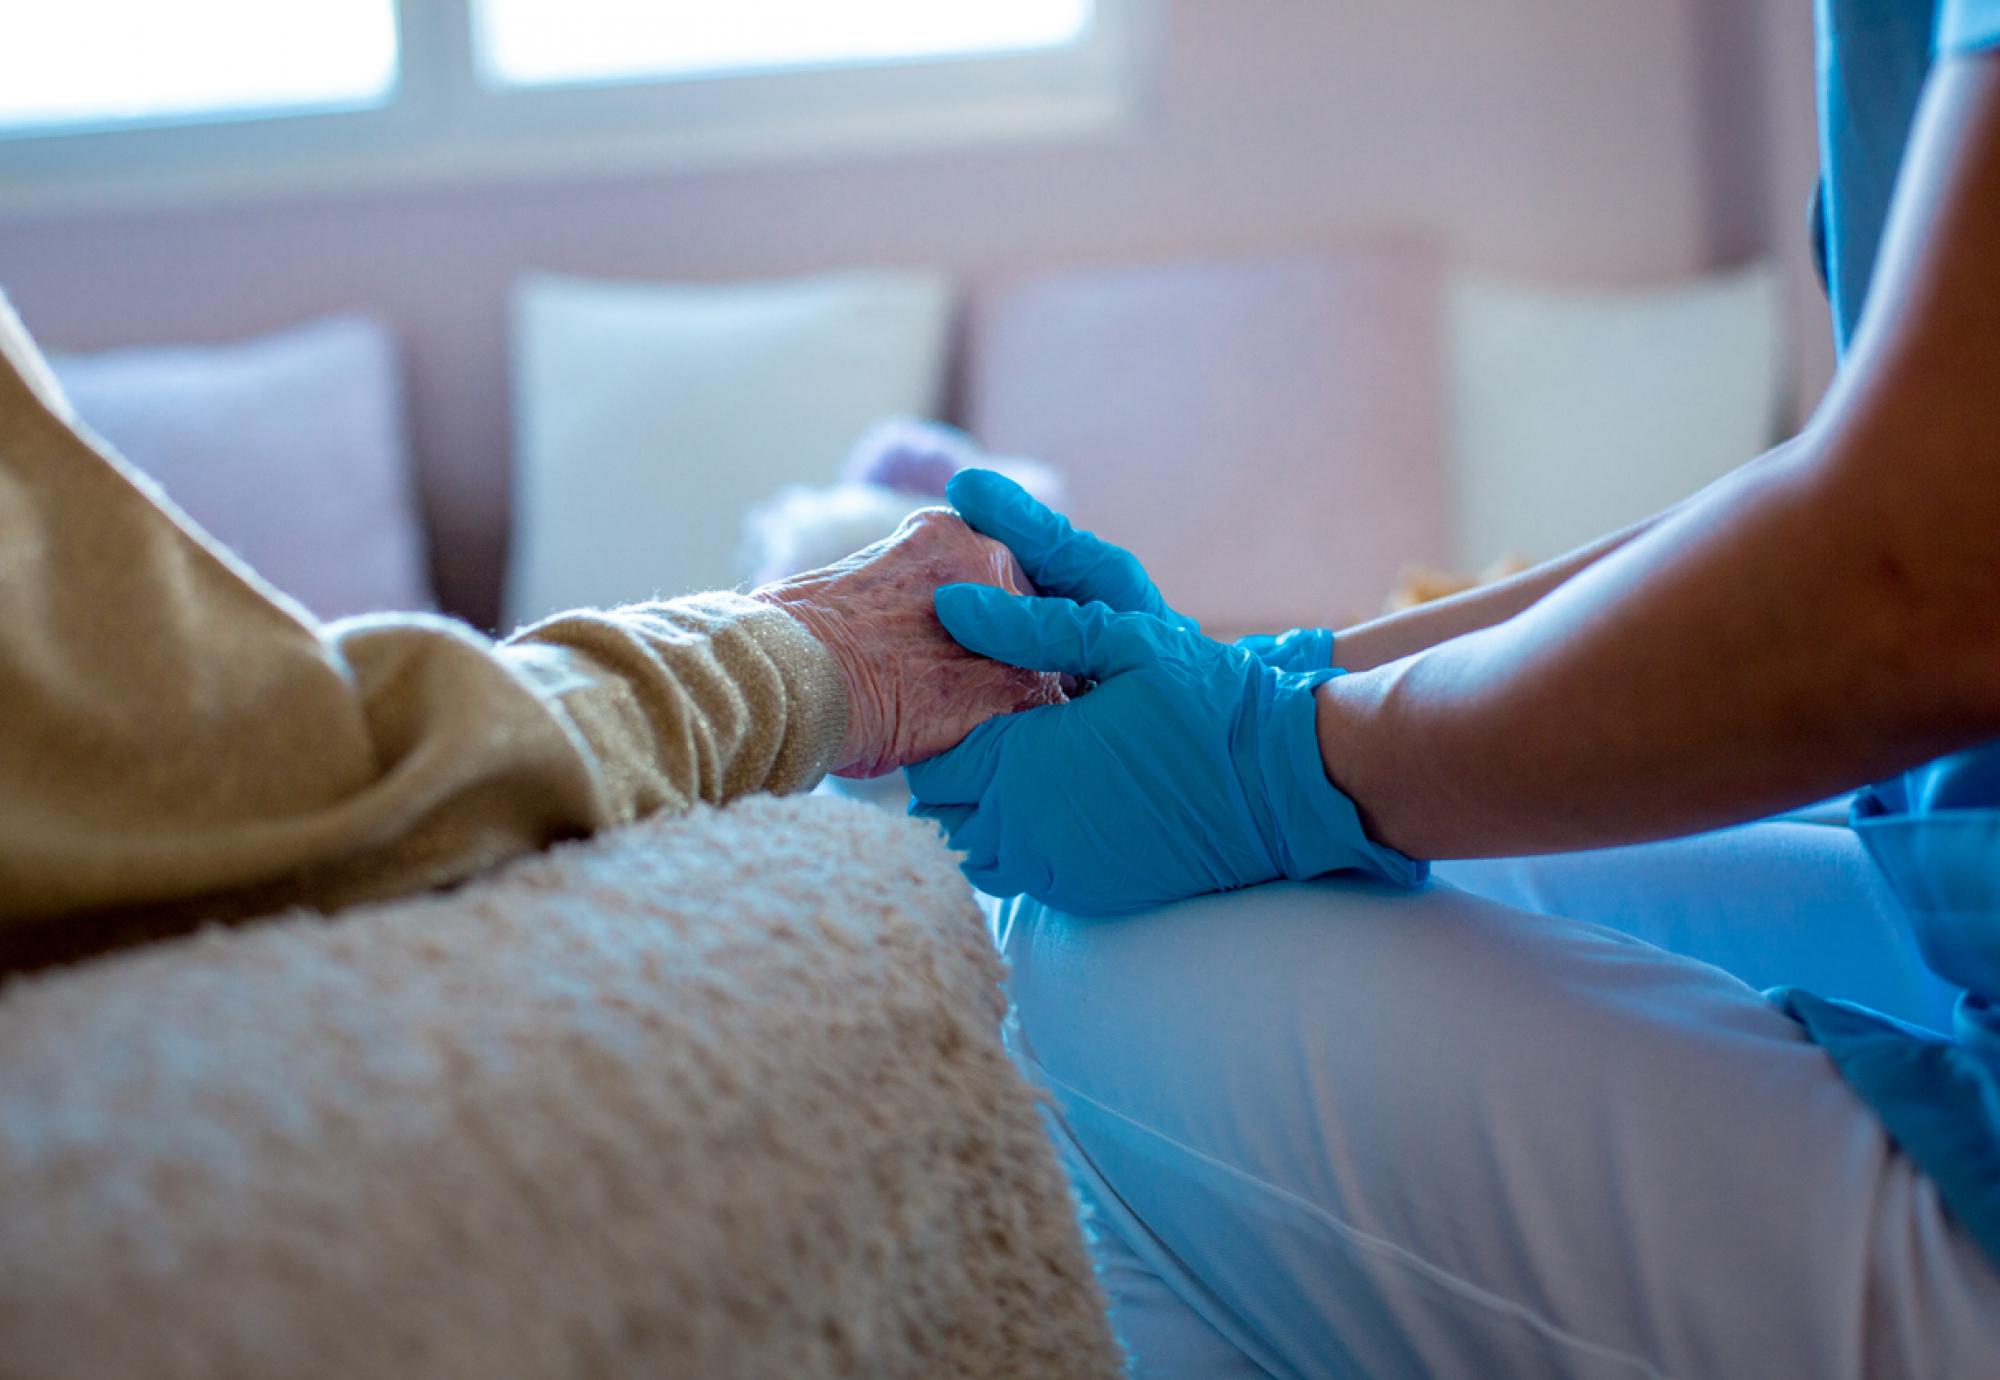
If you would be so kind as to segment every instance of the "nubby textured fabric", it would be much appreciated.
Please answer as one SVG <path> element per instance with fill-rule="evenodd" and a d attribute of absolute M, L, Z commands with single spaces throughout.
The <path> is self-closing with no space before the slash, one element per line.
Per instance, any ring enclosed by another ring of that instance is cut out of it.
<path fill-rule="evenodd" d="M 918 824 L 833 798 L 760 798 L 644 823 L 520 862 L 451 894 L 215 932 L 0 988 L 0 1373 L 45 1379 L 206 1380 L 476 1377 L 499 1380 L 635 1375 L 729 1380 L 962 1377 L 966 1380 L 1106 1380 L 1121 1372 L 1073 1209 L 1031 1091 L 1000 1046 L 1000 965 L 953 861 Z"/>

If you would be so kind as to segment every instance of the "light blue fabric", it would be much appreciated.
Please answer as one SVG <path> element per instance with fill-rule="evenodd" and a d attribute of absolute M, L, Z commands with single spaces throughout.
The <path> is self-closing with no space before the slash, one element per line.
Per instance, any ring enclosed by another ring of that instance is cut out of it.
<path fill-rule="evenodd" d="M 1949 1038 L 1899 1022 L 1877 1011 L 1788 987 L 1770 993 L 1832 1057 L 1850 1086 L 1869 1103 L 1900 1147 L 1933 1178 L 1944 1200 L 1991 1258 L 2000 1263 L 2000 1020 L 1993 1003 L 2000 998 L 2000 744 L 1934 761 L 1863 793 L 1856 802 L 1855 827 L 1904 908 L 1926 962 L 1943 978 L 1964 989 Z M 2000 0 L 1820 0 L 1822 172 L 1818 230 L 1838 343 L 1844 353 L 1857 331 L 1919 97 L 1933 59 L 2000 43 Z"/>
<path fill-rule="evenodd" d="M 1937 1183 L 1941 1196 L 1989 1256 L 2000 1264 L 2000 1020 L 1992 1001 L 2000 991 L 2000 770 L 2000 747 L 1989 746 L 1936 761 L 1863 794 L 1856 803 L 1855 829 L 1899 901 L 1925 961 L 1939 976 L 1965 990 L 1956 1007 L 1951 1038 L 1908 1025 L 1878 1011 L 1787 987 L 1770 993 L 1832 1057 L 1850 1086 L 1872 1107 L 1897 1143 Z"/>
<path fill-rule="evenodd" d="M 2000 1263 L 2000 1057 L 2000 1025 L 1991 1006 L 1969 993 L 1959 1004 L 1956 1039 L 1943 1037 L 1854 1004 L 1822 998 L 1798 989 L 1780 988 L 1769 994 L 1835 1059 L 1845 1081 L 1869 1104 L 1897 1144 L 1936 1182 L 1941 1197 L 1990 1258 Z"/>
<path fill-rule="evenodd" d="M 1925 964 L 1903 904 L 1844 816 L 1839 823 L 1815 823 L 1783 818 L 1656 842 L 1555 855 L 1435 862 L 1434 880 L 1536 914 L 1609 925 L 1657 947 L 1722 967 L 1754 990 L 1792 985 L 1867 1007 L 1936 1033 L 1950 1030 L 1960 989 L 1943 980 Z"/>
<path fill-rule="evenodd" d="M 2000 807 L 2000 745 L 1991 745 L 1934 762 L 1862 794 L 1856 801 L 1854 824 L 1911 920 L 1922 954 L 1933 969 L 1958 987 L 1992 996 L 2000 993 Z"/>
<path fill-rule="evenodd" d="M 1968 51 L 1988 46 L 2000 40 L 2000 0 L 1945 0 L 1939 14 L 1936 45 L 1940 53 Z"/>
<path fill-rule="evenodd" d="M 1818 0 L 1822 176 L 1818 209 L 1823 264 L 1839 348 L 1844 354 L 1859 324 L 1907 140 L 1933 55 L 1975 50 L 2000 41 L 2000 0 Z"/>
<path fill-rule="evenodd" d="M 1088 678 L 1096 685 L 1074 701 L 989 720 L 953 750 L 907 769 L 915 813 L 943 825 L 970 881 L 991 896 L 1029 895 L 1077 915 L 1120 915 L 1201 894 L 1346 870 L 1363 871 L 1406 887 L 1422 882 L 1426 867 L 1367 839 L 1352 802 L 1328 781 L 1318 750 L 1314 688 L 1339 672 L 1296 673 L 1270 666 L 1248 651 L 1144 614 L 1116 612 L 1105 604 L 1016 596 L 990 586 L 959 584 L 938 590 L 936 610 L 947 631 L 965 648 L 1008 664 Z"/>
<path fill-rule="evenodd" d="M 1716 1377 L 1816 1380 L 2000 1374 L 2000 1276 L 1830 1066 L 1754 988 L 1789 979 L 1920 1022 L 1948 1027 L 1951 1003 L 1934 998 L 1892 893 L 1848 826 L 1763 822 L 1690 838 L 1580 854 L 1434 866 L 1436 884 L 1414 895 L 1343 879 L 1274 884 L 1113 920 L 1070 918 L 1024 900 L 989 905 L 1015 1008 L 1009 1042 L 1055 1098 L 1059 1138 L 1094 1220 L 1114 1324 L 1134 1354 L 1134 1380 L 1253 1376 L 1488 1380 L 1493 1376 Z M 1561 911 L 1543 918 L 1510 907 L 1521 899 Z M 1569 1348 L 1531 1318 L 1590 1346 Z"/>

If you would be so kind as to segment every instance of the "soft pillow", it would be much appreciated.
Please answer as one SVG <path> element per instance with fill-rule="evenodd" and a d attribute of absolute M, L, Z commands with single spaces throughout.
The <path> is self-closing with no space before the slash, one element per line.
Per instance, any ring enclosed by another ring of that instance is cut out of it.
<path fill-rule="evenodd" d="M 397 351 L 380 322 L 338 316 L 233 344 L 136 348 L 53 357 L 52 364 L 80 419 L 131 463 L 154 478 L 192 519 L 277 587 L 321 617 L 432 607 L 423 532 L 403 425 L 403 402 Z"/>
<path fill-rule="evenodd" d="M 1452 286 L 1450 308 L 1452 434 L 1459 565 L 1472 570 L 1509 553 L 1537 560 L 1554 556 L 1669 506 L 1767 448 L 1775 440 L 1784 405 L 1781 294 L 1775 271 L 1757 267 L 1660 288 L 1618 291 L 1549 290 L 1466 276 Z"/>
<path fill-rule="evenodd" d="M 866 271 L 788 281 L 711 285 L 614 283 L 545 278 L 523 284 L 516 301 L 516 473 L 508 616 L 516 623 L 572 606 L 612 604 L 733 584 L 740 576 L 740 540 L 748 510 L 787 484 L 831 482 L 857 436 L 884 414 L 932 412 L 941 386 L 952 302 L 946 280 L 929 273 Z"/>
<path fill-rule="evenodd" d="M 1171 601 L 1220 635 L 1342 621 L 1375 611 L 1404 561 L 1442 558 L 1450 543 L 1438 400 L 1441 388 L 1436 276 L 1428 258 L 1397 253 L 1346 253 L 1270 259 L 1068 271 L 998 291 L 983 307 L 969 372 L 970 427 L 989 449 L 1044 458 L 1063 472 L 1074 519 L 1139 552 Z"/>

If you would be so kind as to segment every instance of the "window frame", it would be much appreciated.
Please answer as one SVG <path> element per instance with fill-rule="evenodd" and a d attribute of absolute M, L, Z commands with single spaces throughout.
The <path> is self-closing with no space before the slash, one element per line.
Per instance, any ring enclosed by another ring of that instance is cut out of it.
<path fill-rule="evenodd" d="M 479 73 L 472 0 L 398 0 L 398 79 L 382 103 L 363 108 L 222 112 L 139 124 L 0 130 L 0 213 L 189 201 L 212 202 L 338 188 L 471 183 L 547 176 L 608 175 L 790 159 L 893 153 L 945 146 L 1112 134 L 1130 122 L 1158 8 L 1155 0 L 1096 0 L 1089 26 L 1077 42 L 1055 49 L 722 73 L 591 85 L 518 86 L 490 84 Z"/>

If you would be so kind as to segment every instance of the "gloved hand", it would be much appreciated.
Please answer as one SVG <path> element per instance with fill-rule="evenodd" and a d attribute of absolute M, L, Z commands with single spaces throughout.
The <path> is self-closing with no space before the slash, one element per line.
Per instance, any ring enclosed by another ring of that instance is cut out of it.
<path fill-rule="evenodd" d="M 1086 531 L 1079 531 L 1062 515 L 1043 505 L 1010 479 L 989 470 L 969 469 L 958 472 L 946 486 L 947 499 L 974 530 L 1011 548 L 1030 580 L 1044 593 L 1084 603 L 1101 602 L 1116 612 L 1148 614 L 1178 628 L 1199 632 L 1197 621 L 1170 607 L 1135 555 Z M 1333 667 L 1334 633 L 1326 628 L 1300 628 L 1278 635 L 1256 634 L 1240 639 L 1238 645 L 1279 669 L 1307 672 Z"/>
<path fill-rule="evenodd" d="M 1367 839 L 1353 804 L 1327 780 L 1319 754 L 1313 688 L 1339 672 L 1283 672 L 1250 653 L 1149 614 L 1116 612 L 1105 604 L 1019 596 L 986 586 L 958 584 L 937 591 L 937 616 L 961 646 L 1009 665 L 1094 678 L 1099 684 L 1076 700 L 990 720 L 954 749 L 909 769 L 914 814 L 942 823 L 973 884 L 996 897 L 1025 894 L 1077 914 L 1118 914 L 1197 894 L 1354 868 L 1405 886 L 1421 883 L 1427 868 Z"/>

